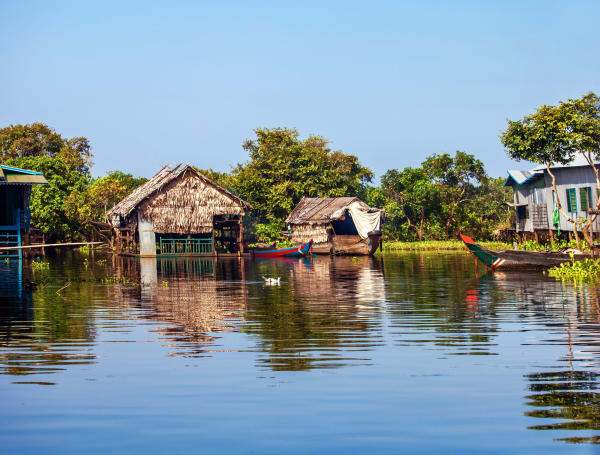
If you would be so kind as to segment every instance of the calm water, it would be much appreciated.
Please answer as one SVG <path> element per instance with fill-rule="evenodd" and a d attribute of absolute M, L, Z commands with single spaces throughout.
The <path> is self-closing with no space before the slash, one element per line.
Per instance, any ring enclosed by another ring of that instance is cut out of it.
<path fill-rule="evenodd" d="M 76 453 L 85 452 L 168 453 L 462 453 L 599 453 L 600 433 L 600 291 L 592 287 L 564 285 L 539 274 L 476 275 L 472 257 L 461 253 L 386 256 L 382 258 L 314 258 L 310 260 L 137 260 L 73 254 L 47 258 L 47 268 L 0 262 L 0 442 L 3 453 Z M 281 277 L 281 286 L 265 286 L 261 276 Z M 25 285 L 21 291 L 13 286 L 19 280 Z"/>

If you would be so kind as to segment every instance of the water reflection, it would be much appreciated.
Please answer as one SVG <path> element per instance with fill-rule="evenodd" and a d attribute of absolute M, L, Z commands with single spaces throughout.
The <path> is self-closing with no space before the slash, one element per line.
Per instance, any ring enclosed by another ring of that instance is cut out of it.
<path fill-rule="evenodd" d="M 335 368 L 352 364 L 370 364 L 369 351 L 383 342 L 380 330 L 382 313 L 374 310 L 382 309 L 385 298 L 382 262 L 372 258 L 342 258 L 316 257 L 311 260 L 275 261 L 262 261 L 250 270 L 251 279 L 258 280 L 263 276 L 282 276 L 282 286 L 270 287 L 261 285 L 250 287 L 251 301 L 242 330 L 246 333 L 260 336 L 258 364 L 274 370 L 306 370 L 316 368 Z"/>
<path fill-rule="evenodd" d="M 91 278 L 82 259 L 80 264 L 83 271 L 68 272 L 58 266 L 52 275 L 48 269 L 32 270 L 31 263 L 20 261 L 2 262 L 0 296 L 0 373 L 23 376 L 54 373 L 65 370 L 70 366 L 94 363 L 96 355 L 90 351 L 94 328 L 89 312 L 80 310 L 87 310 L 86 297 L 91 290 L 85 283 Z M 72 288 L 72 298 L 67 298 L 56 291 L 66 283 L 70 284 L 72 279 L 76 283 Z M 51 384 L 46 381 L 17 381 L 21 383 Z M 61 276 L 60 281 L 56 280 L 56 275 Z"/>
<path fill-rule="evenodd" d="M 29 263 L 0 262 L 0 374 L 13 376 L 15 384 L 53 385 L 75 368 L 103 362 L 98 353 L 106 343 L 152 341 L 165 358 L 194 358 L 196 363 L 235 352 L 250 356 L 252 369 L 279 372 L 319 372 L 350 367 L 362 375 L 389 370 L 395 376 L 389 396 L 404 385 L 402 376 L 424 375 L 425 366 L 403 360 L 429 358 L 440 375 L 463 368 L 482 375 L 482 380 L 494 381 L 488 370 L 476 368 L 484 362 L 507 369 L 527 368 L 527 374 L 515 369 L 515 376 L 521 387 L 513 392 L 522 403 L 512 414 L 527 416 L 529 430 L 552 430 L 560 441 L 598 443 L 600 404 L 598 393 L 600 358 L 600 291 L 597 287 L 568 285 L 538 274 L 518 273 L 475 274 L 470 257 L 458 254 L 397 255 L 380 258 L 326 257 L 286 260 L 253 260 L 248 258 L 138 259 L 67 252 L 45 258 L 50 267 L 33 270 Z M 459 388 L 451 379 L 443 383 L 446 397 L 453 397 Z M 262 277 L 281 277 L 280 286 L 266 286 Z M 144 351 L 148 343 L 134 343 L 133 350 Z M 428 403 L 428 395 L 414 397 L 416 403 Z M 153 360 L 164 368 L 165 359 L 158 355 Z M 552 356 L 541 361 L 537 355 L 550 352 Z"/>
<path fill-rule="evenodd" d="M 527 411 L 525 415 L 536 418 L 551 419 L 549 423 L 529 426 L 528 428 L 534 430 L 589 430 L 600 431 L 600 392 L 598 394 L 599 374 L 592 371 L 554 371 L 525 375 L 526 379 L 529 383 L 528 387 L 532 394 L 526 396 L 528 406 L 538 408 L 532 411 Z M 600 435 L 565 437 L 556 439 L 570 443 L 587 443 L 600 444 Z"/>

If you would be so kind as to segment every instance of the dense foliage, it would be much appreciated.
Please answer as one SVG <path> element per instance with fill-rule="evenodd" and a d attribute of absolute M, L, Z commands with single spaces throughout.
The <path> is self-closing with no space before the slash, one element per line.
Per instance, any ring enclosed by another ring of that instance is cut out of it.
<path fill-rule="evenodd" d="M 55 158 L 59 160 L 70 170 L 77 170 L 89 177 L 92 160 L 91 147 L 87 138 L 83 137 L 77 137 L 68 139 L 64 138 L 46 125 L 39 122 L 27 125 L 13 125 L 0 129 L 0 164 L 11 159 L 33 157 L 40 157 Z"/>
<path fill-rule="evenodd" d="M 505 202 L 511 199 L 511 190 L 503 187 L 504 178 L 490 178 L 486 175 L 483 164 L 472 155 L 457 150 L 454 157 L 448 154 L 432 155 L 423 162 L 421 167 L 387 171 L 381 178 L 381 192 L 373 191 L 368 192 L 368 203 L 385 209 L 388 217 L 385 229 L 389 238 L 404 240 L 438 240 L 456 238 L 459 231 L 467 232 L 481 239 L 490 239 L 499 228 L 508 228 L 510 213 Z"/>
<path fill-rule="evenodd" d="M 29 125 L 15 125 L 0 129 L 0 163 L 20 168 L 42 172 L 49 184 L 33 186 L 30 206 L 32 217 L 32 225 L 43 233 L 50 240 L 68 240 L 85 238 L 89 232 L 88 220 L 104 221 L 107 210 L 146 180 L 119 171 L 115 171 L 102 178 L 92 179 L 90 173 L 92 155 L 89 141 L 84 137 L 65 139 L 45 124 L 36 123 Z"/>
<path fill-rule="evenodd" d="M 383 231 L 389 240 L 442 240 L 455 238 L 458 231 L 466 231 L 480 239 L 490 239 L 498 227 L 508 223 L 509 210 L 504 202 L 509 196 L 510 191 L 502 187 L 503 179 L 492 179 L 486 175 L 483 164 L 473 156 L 463 152 L 430 156 L 418 167 L 390 170 L 383 175 L 380 186 L 372 186 L 373 172 L 361 164 L 356 156 L 332 150 L 327 139 L 315 135 L 302 140 L 296 130 L 282 128 L 255 130 L 256 137 L 242 144 L 249 157 L 247 162 L 239 164 L 229 173 L 199 169 L 203 174 L 251 203 L 253 207 L 249 227 L 264 241 L 280 239 L 286 217 L 303 197 L 358 196 L 370 205 L 385 209 L 387 219 Z M 31 207 L 34 226 L 55 240 L 81 238 L 89 235 L 90 221 L 106 221 L 107 210 L 147 180 L 117 171 L 100 178 L 91 178 L 89 171 L 92 155 L 87 138 L 65 139 L 45 125 L 36 123 L 31 125 L 15 125 L 0 130 L 0 161 L 14 166 L 43 172 L 50 184 L 34 187 Z"/>

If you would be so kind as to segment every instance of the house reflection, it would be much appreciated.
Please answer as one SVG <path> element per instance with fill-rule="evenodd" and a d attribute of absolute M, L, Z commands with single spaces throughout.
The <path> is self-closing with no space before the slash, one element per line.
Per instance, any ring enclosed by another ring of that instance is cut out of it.
<path fill-rule="evenodd" d="M 214 258 L 144 258 L 140 260 L 127 257 L 115 257 L 115 270 L 119 279 L 114 288 L 115 298 L 124 305 L 136 307 L 142 310 L 137 314 L 139 318 L 168 323 L 153 330 L 169 345 L 172 355 L 197 356 L 205 356 L 209 354 L 219 333 L 232 330 L 240 319 L 247 304 L 247 288 L 245 283 L 241 280 L 223 282 L 223 277 L 243 275 L 241 258 L 229 258 L 218 260 Z M 133 286 L 129 283 L 136 283 L 140 286 Z"/>
<path fill-rule="evenodd" d="M 277 287 L 257 286 L 251 289 L 253 299 L 243 329 L 247 333 L 260 336 L 258 365 L 275 370 L 307 370 L 317 368 L 337 368 L 349 365 L 367 364 L 371 362 L 369 352 L 378 344 L 383 343 L 381 328 L 383 316 L 381 303 L 385 300 L 384 284 L 381 261 L 370 257 L 321 257 L 290 261 L 285 269 L 280 261 L 270 261 L 252 269 L 259 280 L 261 275 L 276 276 L 284 275 L 282 285 Z"/>
<path fill-rule="evenodd" d="M 176 355 L 205 356 L 210 354 L 220 333 L 234 330 L 256 336 L 259 366 L 280 370 L 301 370 L 315 368 L 330 368 L 370 361 L 364 354 L 380 341 L 376 320 L 381 318 L 380 306 L 385 299 L 383 276 L 381 262 L 369 257 L 353 258 L 329 258 L 281 260 L 256 260 L 245 258 L 152 259 L 141 261 L 125 257 L 116 259 L 115 270 L 123 277 L 114 288 L 118 299 L 124 304 L 141 308 L 140 317 L 167 323 L 156 330 Z M 281 277 L 281 286 L 266 286 L 262 276 Z M 130 286 L 128 282 L 139 282 L 139 286 Z"/>

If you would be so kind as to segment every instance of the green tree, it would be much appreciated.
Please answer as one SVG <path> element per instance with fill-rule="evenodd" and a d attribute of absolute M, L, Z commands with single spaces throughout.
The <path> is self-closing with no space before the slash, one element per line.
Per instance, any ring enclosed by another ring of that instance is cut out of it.
<path fill-rule="evenodd" d="M 42 123 L 34 123 L 25 125 L 13 125 L 0 129 L 0 163 L 16 158 L 35 157 L 59 158 L 68 169 L 75 169 L 89 176 L 92 161 L 91 147 L 87 138 L 83 137 L 77 137 L 69 139 L 64 138 L 53 129 Z"/>
<path fill-rule="evenodd" d="M 456 151 L 454 158 L 447 153 L 439 155 L 435 154 L 428 157 L 422 164 L 423 169 L 434 184 L 440 187 L 441 206 L 445 223 L 446 237 L 452 237 L 456 236 L 457 219 L 465 216 L 467 205 L 477 195 L 477 186 L 486 181 L 487 177 L 483 163 L 472 155 L 461 151 Z"/>
<path fill-rule="evenodd" d="M 381 179 L 383 193 L 390 199 L 397 203 L 408 226 L 415 234 L 419 241 L 423 240 L 426 229 L 433 227 L 433 220 L 441 213 L 441 202 L 440 187 L 434 184 L 423 168 L 414 168 L 408 167 L 400 171 L 393 169 L 386 172 Z"/>
<path fill-rule="evenodd" d="M 232 173 L 229 182 L 234 191 L 253 205 L 255 214 L 259 222 L 271 226 L 265 232 L 276 232 L 283 228 L 283 222 L 287 216 L 304 196 L 313 197 L 358 196 L 365 192 L 365 184 L 371 181 L 373 174 L 371 170 L 361 165 L 356 156 L 345 154 L 339 151 L 332 151 L 329 147 L 327 139 L 317 136 L 312 136 L 300 141 L 297 130 L 284 128 L 266 129 L 255 129 L 256 138 L 245 142 L 243 147 L 249 154 L 249 161 L 243 164 L 238 164 Z"/>
<path fill-rule="evenodd" d="M 491 238 L 499 234 L 500 229 L 506 229 L 510 227 L 510 218 L 511 212 L 506 202 L 512 200 L 512 190 L 504 186 L 505 178 L 500 177 L 498 178 L 487 178 L 480 185 L 475 187 L 471 199 L 466 203 L 462 212 L 459 225 L 457 226 L 460 231 L 467 232 L 479 238 Z"/>
<path fill-rule="evenodd" d="M 81 223 L 86 223 L 92 220 L 108 222 L 107 215 L 108 211 L 120 201 L 131 193 L 135 189 L 147 181 L 146 178 L 138 177 L 118 171 L 112 171 L 107 176 L 93 180 L 86 188 L 85 191 L 71 193 L 64 202 L 65 211 L 71 216 L 77 219 Z"/>
<path fill-rule="evenodd" d="M 88 183 L 88 177 L 82 172 L 76 169 L 69 168 L 61 159 L 47 156 L 28 156 L 19 158 L 13 158 L 5 161 L 6 165 L 42 172 L 49 184 L 45 185 L 35 185 L 32 189 L 30 208 L 32 217 L 32 225 L 48 235 L 51 240 L 62 239 L 72 239 L 80 237 L 82 227 L 77 218 L 65 211 L 64 203 L 70 194 L 85 193 Z"/>

